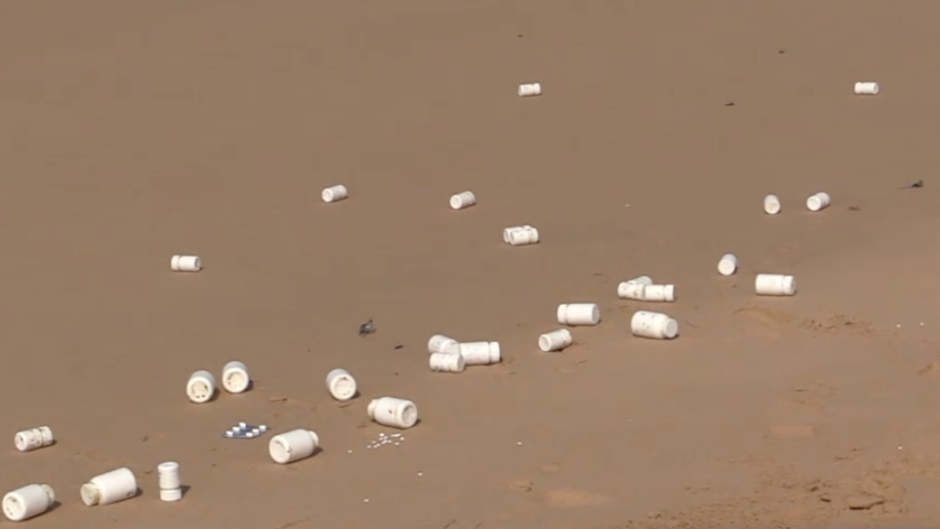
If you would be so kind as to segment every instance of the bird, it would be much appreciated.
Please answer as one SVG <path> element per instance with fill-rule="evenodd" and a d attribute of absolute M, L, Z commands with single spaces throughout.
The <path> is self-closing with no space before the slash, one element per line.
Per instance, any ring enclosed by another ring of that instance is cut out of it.
<path fill-rule="evenodd" d="M 359 336 L 362 337 L 375 332 L 375 326 L 373 320 L 369 319 L 368 321 L 360 325 L 359 330 Z"/>

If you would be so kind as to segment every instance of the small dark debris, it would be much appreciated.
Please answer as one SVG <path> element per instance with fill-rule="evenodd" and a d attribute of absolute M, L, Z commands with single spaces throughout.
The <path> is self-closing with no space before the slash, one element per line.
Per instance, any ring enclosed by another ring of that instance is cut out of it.
<path fill-rule="evenodd" d="M 401 344 L 398 344 L 394 346 L 395 351 L 396 350 L 399 350 L 403 348 L 405 346 Z"/>
<path fill-rule="evenodd" d="M 517 34 L 517 38 L 523 38 L 523 34 Z"/>
<path fill-rule="evenodd" d="M 725 107 L 731 107 L 735 106 L 735 102 L 733 101 L 726 101 L 724 104 Z"/>
<path fill-rule="evenodd" d="M 781 55 L 786 53 L 784 49 L 780 49 L 776 52 Z"/>
<path fill-rule="evenodd" d="M 919 180 L 917 181 L 912 183 L 908 185 L 903 186 L 897 189 L 907 189 L 920 188 L 924 187 L 924 182 L 923 180 Z"/>
<path fill-rule="evenodd" d="M 862 209 L 858 206 L 849 206 L 847 209 L 850 211 L 859 211 Z"/>
<path fill-rule="evenodd" d="M 376 329 L 373 320 L 369 319 L 368 321 L 360 325 L 359 330 L 359 336 L 362 337 L 374 333 Z"/>

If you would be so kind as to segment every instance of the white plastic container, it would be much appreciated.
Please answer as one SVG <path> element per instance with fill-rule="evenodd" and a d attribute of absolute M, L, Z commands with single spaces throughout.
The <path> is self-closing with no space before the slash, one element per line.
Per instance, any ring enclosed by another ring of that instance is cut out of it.
<path fill-rule="evenodd" d="M 717 268 L 720 274 L 724 276 L 732 276 L 737 270 L 738 261 L 736 256 L 732 254 L 726 254 L 719 260 Z"/>
<path fill-rule="evenodd" d="M 55 441 L 53 433 L 50 427 L 46 426 L 40 426 L 33 428 L 24 430 L 16 433 L 14 437 L 14 444 L 17 450 L 21 452 L 27 452 L 52 445 Z"/>
<path fill-rule="evenodd" d="M 174 255 L 171 259 L 171 270 L 178 272 L 197 272 L 202 269 L 201 260 L 198 256 L 190 255 Z"/>
<path fill-rule="evenodd" d="M 455 210 L 460 210 L 472 206 L 476 204 L 476 197 L 474 193 L 470 191 L 466 191 L 459 193 L 452 196 L 449 201 L 450 207 Z"/>
<path fill-rule="evenodd" d="M 618 296 L 623 299 L 629 299 L 650 302 L 674 302 L 676 299 L 675 285 L 657 285 L 637 283 L 623 282 L 618 287 Z"/>
<path fill-rule="evenodd" d="M 763 205 L 765 213 L 769 215 L 775 215 L 780 212 L 782 207 L 779 199 L 776 195 L 770 194 L 764 198 Z"/>
<path fill-rule="evenodd" d="M 216 390 L 216 382 L 214 376 L 208 371 L 204 370 L 200 370 L 193 373 L 188 380 L 186 388 L 187 394 L 191 402 L 199 404 L 208 402 L 215 396 Z"/>
<path fill-rule="evenodd" d="M 517 91 L 519 97 L 529 97 L 541 95 L 542 89 L 540 83 L 526 83 L 518 85 L 518 93 Z"/>
<path fill-rule="evenodd" d="M 620 284 L 635 284 L 650 285 L 654 284 L 653 279 L 648 276 L 640 276 L 623 282 Z"/>
<path fill-rule="evenodd" d="M 229 361 L 223 368 L 222 380 L 224 389 L 230 393 L 236 394 L 245 392 L 250 386 L 251 380 L 247 368 L 244 363 L 237 361 Z"/>
<path fill-rule="evenodd" d="M 807 209 L 813 212 L 819 211 L 829 206 L 831 202 L 830 196 L 824 192 L 819 192 L 809 197 L 806 202 Z"/>
<path fill-rule="evenodd" d="M 633 316 L 631 320 L 631 329 L 633 334 L 639 337 L 655 339 L 674 339 L 678 334 L 678 322 L 672 318 L 665 314 L 646 311 L 638 311 Z"/>
<path fill-rule="evenodd" d="M 512 246 L 519 246 L 539 243 L 540 237 L 538 229 L 528 225 L 506 228 L 503 232 L 503 241 Z"/>
<path fill-rule="evenodd" d="M 854 93 L 857 95 L 876 95 L 880 92 L 880 88 L 878 82 L 864 81 L 862 82 L 856 82 L 854 86 Z"/>
<path fill-rule="evenodd" d="M 589 326 L 598 325 L 601 320 L 600 310 L 598 304 L 588 303 L 572 303 L 559 305 L 556 312 L 558 323 L 565 325 L 578 326 Z"/>
<path fill-rule="evenodd" d="M 540 350 L 544 352 L 557 352 L 569 346 L 573 343 L 573 338 L 569 330 L 565 329 L 560 329 L 539 336 L 538 342 Z"/>
<path fill-rule="evenodd" d="M 456 373 L 462 373 L 465 369 L 465 362 L 463 356 L 459 354 L 449 353 L 432 353 L 429 357 L 429 365 L 431 370 L 435 372 Z"/>
<path fill-rule="evenodd" d="M 158 482 L 160 494 L 160 499 L 165 502 L 170 502 L 179 501 L 182 497 L 182 488 L 179 471 L 180 467 L 177 462 L 165 462 L 158 465 Z"/>
<path fill-rule="evenodd" d="M 457 353 L 459 344 L 458 341 L 448 336 L 440 334 L 435 334 L 429 339 L 428 348 L 429 353 Z"/>
<path fill-rule="evenodd" d="M 9 492 L 5 494 L 0 505 L 6 518 L 11 521 L 23 521 L 39 515 L 47 511 L 53 504 L 56 498 L 54 490 L 48 484 L 31 484 Z"/>
<path fill-rule="evenodd" d="M 358 389 L 357 383 L 353 376 L 348 371 L 344 369 L 337 368 L 330 371 L 326 378 L 326 385 L 332 397 L 337 400 L 342 401 L 348 401 L 356 396 Z"/>
<path fill-rule="evenodd" d="M 758 274 L 755 280 L 755 291 L 757 295 L 772 296 L 791 296 L 795 295 L 797 288 L 797 283 L 793 275 L 773 274 Z"/>
<path fill-rule="evenodd" d="M 333 185 L 322 190 L 321 195 L 323 202 L 328 203 L 336 202 L 348 198 L 348 189 L 343 185 Z"/>
<path fill-rule="evenodd" d="M 104 505 L 114 503 L 134 497 L 137 493 L 137 484 L 136 479 L 132 471 L 125 467 L 117 469 L 94 477 L 88 482 L 81 486 L 80 493 L 82 502 L 87 506 Z"/>
<path fill-rule="evenodd" d="M 375 399 L 369 404 L 367 412 L 370 419 L 382 425 L 404 429 L 413 427 L 418 422 L 418 411 L 416 406 L 412 401 L 393 397 L 383 397 Z"/>
<path fill-rule="evenodd" d="M 269 453 L 273 461 L 279 464 L 288 464 L 312 456 L 316 450 L 319 444 L 319 437 L 315 432 L 304 429 L 297 429 L 273 436 L 269 443 Z"/>
<path fill-rule="evenodd" d="M 476 341 L 460 343 L 457 350 L 467 366 L 484 365 L 498 364 L 501 360 L 501 348 L 499 342 Z"/>

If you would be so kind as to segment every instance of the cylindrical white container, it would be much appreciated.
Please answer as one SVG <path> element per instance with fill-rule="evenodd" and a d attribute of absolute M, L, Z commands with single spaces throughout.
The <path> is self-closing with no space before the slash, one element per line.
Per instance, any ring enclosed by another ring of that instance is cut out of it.
<path fill-rule="evenodd" d="M 14 437 L 14 444 L 17 450 L 21 452 L 28 452 L 40 448 L 49 446 L 55 442 L 53 433 L 50 427 L 46 426 L 37 427 L 17 432 Z"/>
<path fill-rule="evenodd" d="M 176 489 L 161 489 L 159 492 L 159 496 L 161 501 L 168 502 L 173 502 L 181 500 L 183 495 L 181 487 Z"/>
<path fill-rule="evenodd" d="M 165 502 L 170 502 L 179 501 L 182 497 L 182 489 L 179 470 L 179 464 L 176 462 L 165 462 L 158 465 L 158 472 L 159 494 L 161 500 Z"/>
<path fill-rule="evenodd" d="M 452 196 L 449 201 L 450 207 L 455 210 L 458 210 L 466 208 L 476 204 L 476 197 L 474 193 L 470 191 L 466 191 L 459 193 Z"/>
<path fill-rule="evenodd" d="M 269 453 L 273 461 L 279 464 L 287 464 L 312 456 L 319 444 L 319 437 L 315 432 L 304 429 L 296 429 L 274 436 L 269 443 Z"/>
<path fill-rule="evenodd" d="M 880 88 L 878 82 L 872 82 L 869 81 L 865 82 L 856 82 L 854 86 L 854 93 L 857 95 L 876 95 L 880 92 Z"/>
<path fill-rule="evenodd" d="M 135 476 L 130 469 L 124 467 L 93 477 L 89 482 L 83 485 L 80 490 L 81 501 L 87 506 L 106 505 L 131 498 L 137 494 L 137 484 Z"/>
<path fill-rule="evenodd" d="M 719 261 L 717 268 L 720 274 L 724 276 L 730 276 L 736 273 L 738 261 L 736 256 L 732 254 L 725 254 Z"/>
<path fill-rule="evenodd" d="M 463 359 L 466 365 L 470 366 L 477 365 L 489 365 L 501 362 L 501 348 L 499 342 L 493 342 L 479 341 L 477 342 L 470 342 L 460 343 L 458 348 L 459 354 Z"/>
<path fill-rule="evenodd" d="M 526 83 L 518 85 L 518 97 L 525 97 L 536 96 L 541 95 L 542 89 L 540 83 Z"/>
<path fill-rule="evenodd" d="M 651 302 L 673 302 L 676 300 L 675 285 L 658 285 L 639 283 L 623 282 L 618 285 L 618 296 L 623 299 L 630 299 Z"/>
<path fill-rule="evenodd" d="M 188 380 L 186 388 L 187 394 L 190 400 L 194 403 L 205 403 L 211 400 L 215 394 L 216 390 L 216 382 L 214 376 L 208 371 L 204 370 L 200 370 L 193 373 Z"/>
<path fill-rule="evenodd" d="M 9 492 L 4 496 L 0 505 L 6 518 L 11 521 L 23 521 L 39 515 L 47 511 L 55 501 L 55 493 L 51 486 L 44 484 L 31 484 Z"/>
<path fill-rule="evenodd" d="M 646 311 L 638 311 L 633 316 L 631 320 L 631 330 L 634 335 L 640 337 L 656 339 L 674 339 L 678 334 L 678 322 L 672 318 L 665 314 Z"/>
<path fill-rule="evenodd" d="M 431 370 L 435 372 L 441 372 L 460 373 L 465 370 L 465 361 L 462 355 L 451 353 L 432 353 L 429 358 L 429 365 Z"/>
<path fill-rule="evenodd" d="M 367 413 L 369 418 L 382 425 L 404 429 L 413 427 L 418 422 L 418 411 L 416 406 L 412 401 L 393 397 L 383 397 L 372 400 L 368 407 Z"/>
<path fill-rule="evenodd" d="M 352 399 L 357 393 L 357 383 L 353 376 L 348 371 L 344 369 L 337 368 L 330 371 L 326 378 L 326 385 L 332 397 L 337 400 L 342 401 L 346 401 Z"/>
<path fill-rule="evenodd" d="M 573 338 L 569 330 L 565 329 L 561 329 L 540 335 L 538 341 L 540 349 L 544 352 L 557 352 L 569 346 L 573 343 Z"/>
<path fill-rule="evenodd" d="M 776 296 L 791 296 L 795 295 L 797 288 L 797 283 L 793 275 L 773 274 L 760 274 L 756 276 L 755 285 L 755 291 L 757 295 Z"/>
<path fill-rule="evenodd" d="M 764 210 L 766 214 L 773 215 L 778 214 L 781 210 L 781 204 L 779 199 L 776 195 L 770 194 L 765 197 L 763 203 Z"/>
<path fill-rule="evenodd" d="M 819 192 L 809 197 L 806 202 L 807 209 L 814 212 L 822 210 L 830 205 L 831 201 L 830 195 L 824 192 Z"/>
<path fill-rule="evenodd" d="M 538 229 L 531 226 L 518 226 L 504 229 L 503 235 L 504 241 L 513 246 L 535 244 L 539 242 L 540 238 Z"/>
<path fill-rule="evenodd" d="M 558 323 L 565 325 L 570 325 L 574 326 L 578 325 L 589 326 L 598 325 L 601 320 L 600 310 L 598 304 L 588 303 L 572 303 L 559 305 L 556 312 Z"/>
<path fill-rule="evenodd" d="M 454 339 L 448 336 L 440 334 L 435 334 L 429 339 L 428 348 L 429 353 L 454 353 L 458 352 L 459 343 Z"/>
<path fill-rule="evenodd" d="M 223 386 L 227 392 L 236 394 L 241 393 L 247 390 L 250 384 L 250 376 L 244 363 L 237 361 L 229 361 L 223 368 L 222 380 Z"/>
<path fill-rule="evenodd" d="M 348 197 L 348 189 L 343 185 L 333 185 L 322 190 L 321 195 L 323 202 L 330 203 L 342 200 Z"/>
<path fill-rule="evenodd" d="M 174 255 L 171 259 L 171 270 L 179 272 L 197 272 L 202 269 L 201 260 L 198 256 L 190 255 Z"/>

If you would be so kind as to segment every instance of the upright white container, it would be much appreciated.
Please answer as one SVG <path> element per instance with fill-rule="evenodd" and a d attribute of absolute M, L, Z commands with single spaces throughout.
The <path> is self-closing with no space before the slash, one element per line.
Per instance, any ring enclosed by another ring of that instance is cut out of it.
<path fill-rule="evenodd" d="M 432 371 L 437 372 L 460 373 L 465 370 L 465 362 L 462 355 L 453 353 L 432 353 L 429 357 L 429 366 Z"/>
<path fill-rule="evenodd" d="M 56 498 L 54 490 L 48 484 L 31 484 L 6 493 L 2 500 L 2 510 L 7 519 L 14 522 L 27 520 L 46 512 L 53 504 Z"/>
<path fill-rule="evenodd" d="M 413 427 L 418 422 L 418 411 L 416 406 L 412 401 L 393 397 L 383 397 L 375 399 L 369 404 L 367 412 L 370 419 L 382 425 L 404 429 Z"/>
<path fill-rule="evenodd" d="M 215 394 L 216 390 L 216 382 L 214 376 L 208 371 L 204 370 L 200 370 L 193 373 L 188 380 L 186 388 L 188 396 L 191 402 L 200 404 L 205 403 L 211 400 Z"/>
<path fill-rule="evenodd" d="M 472 206 L 476 204 L 476 197 L 474 193 L 470 191 L 466 191 L 459 193 L 452 196 L 449 201 L 450 207 L 455 210 L 460 210 Z"/>
<path fill-rule="evenodd" d="M 435 334 L 429 339 L 428 348 L 429 353 L 454 353 L 458 352 L 459 342 L 451 337 L 440 334 Z"/>
<path fill-rule="evenodd" d="M 279 464 L 288 464 L 312 456 L 317 448 L 319 443 L 319 437 L 315 432 L 304 429 L 297 429 L 274 436 L 269 443 L 269 453 L 273 461 Z"/>
<path fill-rule="evenodd" d="M 537 228 L 528 225 L 506 228 L 503 232 L 503 238 L 506 243 L 512 246 L 517 246 L 535 244 L 540 241 L 540 236 Z"/>
<path fill-rule="evenodd" d="M 529 97 L 538 96 L 542 94 L 542 88 L 540 83 L 523 83 L 518 86 L 517 92 L 519 97 Z"/>
<path fill-rule="evenodd" d="M 15 434 L 14 439 L 14 444 L 17 450 L 21 452 L 27 452 L 52 445 L 55 441 L 53 433 L 50 427 L 46 426 L 40 426 L 34 428 L 23 430 Z"/>
<path fill-rule="evenodd" d="M 757 295 L 772 296 L 791 296 L 795 295 L 797 288 L 797 283 L 793 275 L 773 274 L 758 274 L 755 280 L 755 291 Z"/>
<path fill-rule="evenodd" d="M 182 497 L 182 488 L 180 476 L 180 465 L 176 462 L 163 462 L 157 466 L 159 491 L 160 499 L 165 502 L 170 502 L 179 501 Z"/>
<path fill-rule="evenodd" d="M 538 341 L 540 349 L 544 352 L 557 352 L 569 346 L 573 343 L 573 338 L 569 330 L 565 329 L 561 329 L 540 335 Z"/>
<path fill-rule="evenodd" d="M 558 324 L 577 326 L 589 326 L 598 325 L 601 320 L 600 310 L 598 304 L 588 303 L 573 303 L 559 305 L 556 312 Z"/>
<path fill-rule="evenodd" d="M 819 211 L 829 206 L 831 202 L 831 198 L 830 195 L 824 192 L 819 192 L 809 197 L 806 202 L 807 209 L 813 212 Z"/>
<path fill-rule="evenodd" d="M 719 260 L 717 268 L 720 274 L 724 276 L 731 276 L 737 271 L 738 260 L 736 256 L 732 254 L 726 254 Z"/>
<path fill-rule="evenodd" d="M 857 95 L 877 95 L 880 91 L 880 87 L 878 83 L 869 81 L 865 81 L 861 82 L 856 82 L 854 86 L 854 93 Z"/>
<path fill-rule="evenodd" d="M 336 202 L 348 198 L 348 189 L 343 185 L 333 185 L 322 190 L 321 195 L 323 202 L 328 203 Z"/>
<path fill-rule="evenodd" d="M 202 269 L 201 260 L 198 256 L 190 255 L 174 255 L 171 259 L 171 270 L 179 272 L 197 272 Z"/>
<path fill-rule="evenodd" d="M 125 467 L 117 469 L 94 477 L 81 487 L 80 494 L 82 502 L 87 506 L 104 505 L 114 503 L 134 497 L 137 492 L 137 484 L 136 479 L 132 471 Z"/>
<path fill-rule="evenodd" d="M 635 336 L 654 339 L 674 339 L 678 334 L 678 325 L 677 321 L 665 314 L 646 311 L 637 311 L 631 319 L 631 328 L 632 332 Z"/>
<path fill-rule="evenodd" d="M 476 341 L 478 342 L 468 342 L 460 343 L 458 348 L 459 354 L 468 366 L 481 365 L 487 365 L 499 363 L 501 360 L 501 348 L 499 342 Z"/>
<path fill-rule="evenodd" d="M 352 399 L 357 394 L 358 388 L 357 383 L 353 376 L 346 370 L 337 368 L 330 371 L 326 378 L 326 385 L 332 397 L 337 400 L 342 401 L 346 401 Z"/>
<path fill-rule="evenodd" d="M 774 215 L 778 214 L 781 210 L 781 203 L 779 199 L 776 195 L 770 194 L 765 197 L 763 203 L 764 211 L 769 215 Z"/>
<path fill-rule="evenodd" d="M 223 368 L 222 380 L 223 386 L 227 392 L 235 394 L 245 392 L 249 387 L 251 382 L 249 373 L 245 364 L 239 361 L 229 361 Z"/>

